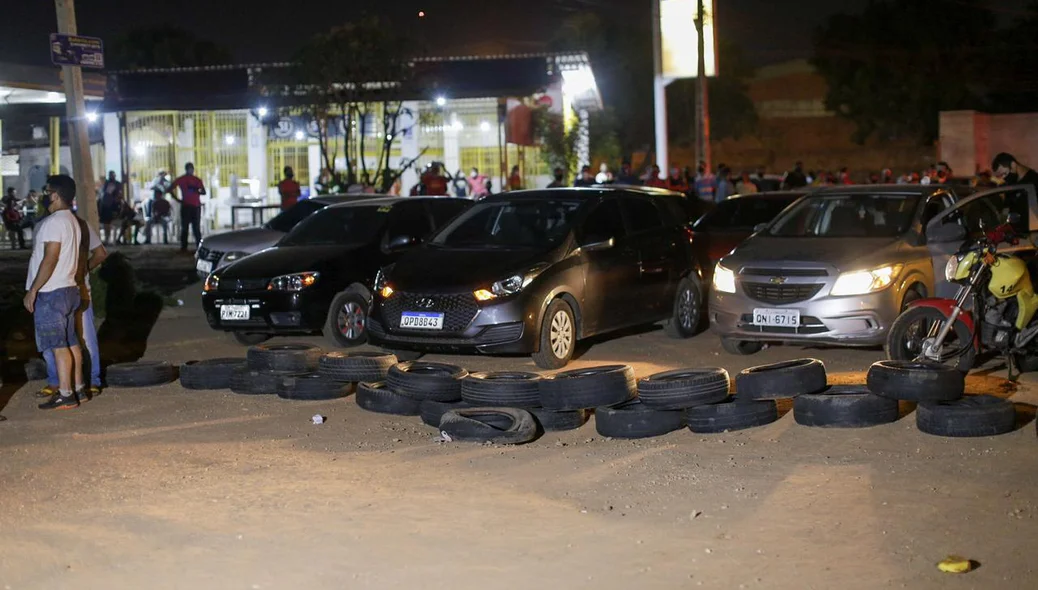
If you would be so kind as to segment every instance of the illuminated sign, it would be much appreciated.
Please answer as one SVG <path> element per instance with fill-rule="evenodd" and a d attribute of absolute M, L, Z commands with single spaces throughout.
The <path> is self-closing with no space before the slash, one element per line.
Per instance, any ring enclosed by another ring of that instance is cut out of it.
<path fill-rule="evenodd" d="M 662 65 L 662 78 L 669 79 L 698 77 L 698 35 L 695 25 L 697 13 L 697 0 L 660 0 L 660 22 Z M 717 75 L 716 45 L 714 31 L 714 11 L 713 0 L 704 0 L 704 22 L 705 71 L 709 78 Z"/>

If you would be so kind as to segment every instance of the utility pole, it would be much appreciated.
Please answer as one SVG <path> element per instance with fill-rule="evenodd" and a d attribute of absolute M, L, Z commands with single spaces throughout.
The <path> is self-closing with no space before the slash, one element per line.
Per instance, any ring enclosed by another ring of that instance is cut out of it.
<path fill-rule="evenodd" d="M 705 44 L 705 20 L 706 14 L 704 6 L 704 0 L 698 0 L 695 24 L 698 36 L 698 72 L 697 83 L 698 97 L 696 113 L 696 153 L 705 164 L 708 172 L 712 170 L 710 146 L 710 127 L 708 93 L 708 82 L 706 73 Z"/>
<path fill-rule="evenodd" d="M 88 123 L 86 116 L 82 71 L 81 66 L 62 66 L 62 70 L 66 102 L 66 113 L 69 144 L 77 190 L 78 214 L 97 232 L 99 226 L 98 211 L 90 150 Z M 73 35 L 77 34 L 74 0 L 55 0 L 59 33 Z"/>
<path fill-rule="evenodd" d="M 652 0 L 653 49 L 654 69 L 653 89 L 654 93 L 654 120 L 656 163 L 665 175 L 669 169 L 669 143 L 667 121 L 667 112 L 666 89 L 668 82 L 663 76 L 663 66 L 661 29 L 660 18 L 660 0 Z"/>

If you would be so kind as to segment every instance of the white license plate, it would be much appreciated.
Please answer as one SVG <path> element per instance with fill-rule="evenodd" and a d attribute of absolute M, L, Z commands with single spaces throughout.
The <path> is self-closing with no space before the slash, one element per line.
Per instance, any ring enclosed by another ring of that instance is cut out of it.
<path fill-rule="evenodd" d="M 440 313 L 420 312 L 403 311 L 401 315 L 400 322 L 400 328 L 411 329 L 418 329 L 439 330 L 443 328 L 443 324 L 444 314 Z"/>
<path fill-rule="evenodd" d="M 247 305 L 224 305 L 220 307 L 220 312 L 221 320 L 241 321 L 250 319 L 250 307 Z"/>
<path fill-rule="evenodd" d="M 795 328 L 800 326 L 800 312 L 796 310 L 757 308 L 753 310 L 753 325 L 775 327 L 791 327 Z"/>
<path fill-rule="evenodd" d="M 212 272 L 212 262 L 204 260 L 198 260 L 196 264 L 196 269 L 201 272 L 208 274 Z"/>

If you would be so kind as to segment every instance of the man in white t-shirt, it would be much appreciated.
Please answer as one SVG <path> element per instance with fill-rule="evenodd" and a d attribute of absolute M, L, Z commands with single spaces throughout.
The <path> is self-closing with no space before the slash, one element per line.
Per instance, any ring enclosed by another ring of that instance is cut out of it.
<path fill-rule="evenodd" d="M 71 409 L 79 406 L 78 392 L 87 395 L 81 376 L 82 354 L 76 330 L 75 315 L 81 304 L 81 294 L 76 280 L 80 259 L 81 230 L 77 219 L 70 209 L 77 193 L 74 180 L 66 175 L 49 176 L 42 200 L 43 207 L 50 213 L 37 226 L 34 232 L 34 244 L 28 270 L 24 306 L 34 317 L 37 347 L 40 352 L 52 351 L 58 372 L 59 390 L 50 400 L 39 405 L 39 409 Z"/>

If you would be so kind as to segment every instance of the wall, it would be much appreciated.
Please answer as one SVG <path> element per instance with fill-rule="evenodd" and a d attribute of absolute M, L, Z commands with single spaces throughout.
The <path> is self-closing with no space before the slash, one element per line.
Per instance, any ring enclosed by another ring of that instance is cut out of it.
<path fill-rule="evenodd" d="M 950 165 L 957 174 L 968 174 L 990 169 L 992 159 L 998 152 L 1009 152 L 1027 167 L 1038 167 L 1038 113 L 1028 113 L 993 115 L 972 111 L 947 111 L 940 114 L 940 157 Z"/>

